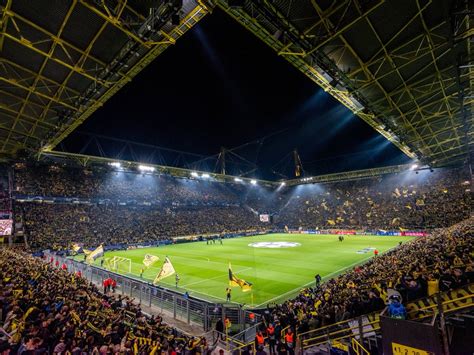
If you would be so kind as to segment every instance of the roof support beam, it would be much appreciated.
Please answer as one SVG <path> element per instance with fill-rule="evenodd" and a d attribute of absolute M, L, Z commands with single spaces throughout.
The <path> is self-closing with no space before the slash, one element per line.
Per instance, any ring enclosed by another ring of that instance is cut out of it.
<path fill-rule="evenodd" d="M 53 101 L 57 103 L 74 111 L 75 111 L 79 110 L 77 108 L 65 102 L 44 94 L 38 91 L 33 88 L 22 85 L 11 79 L 0 77 L 0 81 L 2 81 L 16 87 L 24 90 L 30 93 L 32 93 L 44 99 Z"/>
<path fill-rule="evenodd" d="M 41 80 L 47 85 L 51 87 L 58 86 L 58 87 L 62 84 L 34 71 L 9 60 L 5 58 L 0 58 L 0 66 L 4 65 L 3 66 L 7 72 L 9 66 L 15 69 L 28 74 L 34 77 L 38 76 L 40 80 Z M 72 94 L 76 96 L 80 96 L 80 92 L 70 87 L 66 87 L 67 92 Z M 21 75 L 17 75 L 19 80 L 21 80 Z"/>
<path fill-rule="evenodd" d="M 121 31 L 129 37 L 141 45 L 147 48 L 150 48 L 155 45 L 168 44 L 175 44 L 174 38 L 166 36 L 165 37 L 169 38 L 165 41 L 157 41 L 159 42 L 151 41 L 143 41 L 139 36 L 127 29 L 123 26 L 120 19 L 120 15 L 123 10 L 119 12 L 118 16 L 113 16 L 105 5 L 104 7 L 107 13 L 104 13 L 94 6 L 88 3 L 84 0 L 79 0 L 81 5 L 85 7 L 110 24 Z M 161 32 L 162 34 L 165 32 Z"/>
<path fill-rule="evenodd" d="M 77 112 L 70 117 L 70 121 L 53 136 L 42 149 L 44 153 L 52 150 L 57 145 L 94 112 L 107 100 L 128 82 L 153 60 L 171 45 L 171 41 L 164 41 L 163 43 L 154 45 L 141 59 L 139 62 L 129 69 L 127 73 L 116 82 L 95 102 L 87 107 L 81 113 Z M 198 4 L 181 19 L 180 24 L 171 29 L 165 36 L 171 38 L 175 41 L 201 20 L 210 10 L 205 6 Z"/>
<path fill-rule="evenodd" d="M 6 33 L 8 24 L 8 18 L 7 13 L 10 9 L 12 4 L 12 0 L 7 0 L 7 4 L 5 5 L 4 10 L 2 14 L 0 24 L 1 28 L 0 39 L 0 53 L 1 53 L 3 49 L 4 38 L 4 33 Z"/>
<path fill-rule="evenodd" d="M 306 56 L 310 55 L 315 52 L 334 39 L 341 35 L 361 20 L 365 18 L 385 2 L 385 0 L 381 0 L 365 12 L 364 13 L 360 13 L 358 17 L 338 30 L 334 33 L 329 35 L 325 40 L 319 43 L 309 51 L 306 54 Z M 319 7 L 315 1 L 312 1 L 313 5 Z M 327 20 L 329 23 L 329 18 Z M 319 12 L 322 13 L 322 11 Z"/>
<path fill-rule="evenodd" d="M 36 90 L 42 74 L 48 62 L 48 58 L 52 56 L 59 42 L 60 41 L 55 41 L 51 46 L 48 53 L 48 57 L 44 58 L 44 59 L 32 85 L 30 87 L 31 91 L 29 91 L 26 97 L 25 101 L 22 105 L 16 117 L 12 128 L 15 129 L 18 122 L 26 107 L 26 103 L 29 102 L 30 97 L 33 92 L 36 94 Z M 73 0 L 72 4 L 69 8 L 61 24 L 57 34 L 54 38 L 60 39 L 61 35 L 76 5 L 77 0 Z M 51 97 L 50 103 L 53 100 L 62 102 L 64 101 Z M 9 140 L 12 134 L 8 134 L 7 140 Z M 5 149 L 5 145 L 4 143 L 3 149 Z M 36 126 L 34 126 L 33 132 Z M 23 143 L 26 144 L 26 141 Z"/>
<path fill-rule="evenodd" d="M 22 22 L 43 34 L 45 38 L 49 40 L 53 43 L 59 44 L 63 48 L 68 48 L 83 55 L 83 50 L 76 46 L 68 42 L 63 39 L 59 38 L 52 33 L 33 22 L 9 9 L 4 8 L 5 14 L 8 17 L 12 19 L 12 21 L 18 20 Z M 93 61 L 101 67 L 105 67 L 106 63 L 99 59 L 89 54 L 89 59 Z M 32 42 L 22 35 L 22 33 L 18 30 L 19 26 L 17 24 L 15 27 L 17 31 L 20 36 L 20 40 L 26 42 Z M 73 1 L 77 3 L 77 0 Z M 2 7 L 0 4 L 0 8 Z"/>
<path fill-rule="evenodd" d="M 46 127 L 45 128 L 51 129 L 55 129 L 57 128 L 55 125 L 45 121 L 38 120 L 38 118 L 24 113 L 20 116 L 26 121 L 30 121 L 28 122 L 33 123 Z M 1 110 L 3 110 L 9 113 L 9 114 L 12 118 L 16 117 L 18 111 L 13 109 L 9 107 L 4 104 L 0 103 L 0 115 L 6 113 L 2 113 Z"/>

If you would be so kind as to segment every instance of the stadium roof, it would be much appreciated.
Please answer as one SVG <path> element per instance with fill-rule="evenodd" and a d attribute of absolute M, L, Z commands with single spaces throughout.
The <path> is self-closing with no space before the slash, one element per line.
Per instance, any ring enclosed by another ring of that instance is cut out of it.
<path fill-rule="evenodd" d="M 142 0 L 99 1 L 85 0 L 0 0 L 1 17 L 0 50 L 0 154 L 14 154 L 19 149 L 49 150 L 53 148 L 150 62 L 199 21 L 208 11 L 206 7 L 193 0 L 174 0 L 164 1 Z"/>
<path fill-rule="evenodd" d="M 327 0 L 287 1 L 278 0 L 274 1 L 246 1 L 243 8 L 233 8 L 221 5 L 229 14 L 259 37 L 277 52 L 397 146 L 410 157 L 416 157 L 431 165 L 442 165 L 465 159 L 469 146 L 473 144 L 472 117 L 474 74 L 474 65 L 471 48 L 474 31 L 472 17 L 474 4 L 468 1 L 426 0 Z"/>
<path fill-rule="evenodd" d="M 471 48 L 474 31 L 472 24 L 473 5 L 467 0 L 274 0 L 236 1 L 222 0 L 201 2 L 196 0 L 175 1 L 110 1 L 72 0 L 54 1 L 0 0 L 2 12 L 0 44 L 0 134 L 2 145 L 0 153 L 13 154 L 19 149 L 51 150 L 146 65 L 173 43 L 215 6 L 220 7 L 283 57 L 360 117 L 409 156 L 435 167 L 464 161 L 473 143 L 472 119 L 474 68 Z M 176 13 L 181 18 L 178 26 L 170 24 L 176 21 Z"/>

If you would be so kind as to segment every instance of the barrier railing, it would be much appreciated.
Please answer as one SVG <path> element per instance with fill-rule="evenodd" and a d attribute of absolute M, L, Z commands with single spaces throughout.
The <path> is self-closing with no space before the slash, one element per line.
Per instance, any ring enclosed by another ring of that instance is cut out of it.
<path fill-rule="evenodd" d="M 299 334 L 297 338 L 301 352 L 306 349 L 328 343 L 337 340 L 337 341 L 354 339 L 358 340 L 365 337 L 370 337 L 380 330 L 380 312 L 375 312 L 352 319 L 343 321 L 322 327 Z M 441 312 L 448 314 L 472 307 L 474 307 L 474 284 L 470 284 L 458 289 L 449 291 L 411 302 L 406 305 L 408 319 L 418 321 L 436 316 Z"/>
<path fill-rule="evenodd" d="M 355 338 L 352 338 L 351 341 L 352 350 L 354 351 L 356 355 L 370 355 L 369 351 L 364 348 Z"/>
<path fill-rule="evenodd" d="M 232 330 L 239 331 L 254 325 L 260 321 L 260 315 L 254 313 L 252 318 L 249 315 L 252 311 L 244 310 L 238 305 L 214 303 L 194 297 L 189 297 L 181 293 L 170 290 L 139 280 L 69 258 L 50 253 L 43 253 L 48 260 L 54 260 L 54 264 L 58 263 L 58 267 L 66 266 L 69 272 L 74 273 L 80 272 L 82 277 L 102 288 L 103 281 L 108 278 L 114 279 L 117 285 L 116 289 L 116 293 L 128 296 L 140 302 L 141 305 L 146 306 L 168 316 L 180 321 L 199 326 L 205 331 L 210 330 L 218 319 L 223 319 L 228 318 L 233 325 Z"/>

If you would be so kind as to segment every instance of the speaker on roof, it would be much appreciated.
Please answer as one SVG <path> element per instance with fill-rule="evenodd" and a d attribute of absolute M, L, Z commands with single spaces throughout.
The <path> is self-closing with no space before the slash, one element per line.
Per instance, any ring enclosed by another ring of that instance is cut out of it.
<path fill-rule="evenodd" d="M 234 8 L 243 7 L 245 3 L 245 0 L 228 0 L 228 3 L 229 7 Z"/>

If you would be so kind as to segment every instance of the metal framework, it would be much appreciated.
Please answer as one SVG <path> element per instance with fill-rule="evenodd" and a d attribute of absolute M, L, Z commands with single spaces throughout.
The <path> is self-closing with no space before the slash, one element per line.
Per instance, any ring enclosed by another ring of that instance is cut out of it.
<path fill-rule="evenodd" d="M 474 4 L 467 0 L 333 0 L 274 1 L 266 0 L 244 1 L 244 6 L 232 7 L 224 0 L 218 0 L 218 6 L 253 33 L 283 57 L 408 155 L 432 166 L 440 166 L 464 161 L 472 149 L 473 140 L 472 121 L 474 70 L 471 43 L 474 32 L 473 24 Z"/>
<path fill-rule="evenodd" d="M 153 173 L 162 174 L 183 178 L 195 178 L 199 179 L 204 174 L 208 174 L 212 180 L 229 183 L 239 183 L 250 184 L 254 180 L 259 186 L 276 187 L 282 187 L 282 181 L 288 187 L 304 184 L 327 183 L 356 180 L 406 172 L 412 169 L 412 165 L 399 165 L 337 173 L 279 181 L 272 181 L 252 178 L 239 175 L 224 174 L 219 172 L 211 172 L 197 168 L 199 165 L 193 167 L 185 168 L 168 164 L 164 165 L 149 161 L 145 165 L 156 168 Z M 40 152 L 37 156 L 38 161 L 50 163 L 56 163 L 67 164 L 84 167 L 105 167 L 113 163 L 121 163 L 121 168 L 125 171 L 136 172 L 139 165 L 144 164 L 136 159 L 130 160 L 124 157 L 117 157 L 97 156 L 79 153 L 73 153 L 57 151 L 52 151 L 48 152 Z M 157 147 L 147 146 L 154 150 L 156 154 L 162 157 L 162 152 L 157 151 Z M 188 154 L 176 151 L 173 153 L 184 154 Z M 199 163 L 198 159 L 191 164 Z M 129 149 L 134 149 L 127 146 L 124 150 Z M 427 169 L 427 167 L 421 167 L 421 169 Z M 126 145 L 131 143 L 125 142 Z"/>
<path fill-rule="evenodd" d="M 277 182 L 240 176 L 202 171 L 197 169 L 183 168 L 175 166 L 157 164 L 152 162 L 146 163 L 116 158 L 112 158 L 103 156 L 95 156 L 77 153 L 73 153 L 56 151 L 50 151 L 48 152 L 40 152 L 36 158 L 40 161 L 74 165 L 84 167 L 104 167 L 113 163 L 120 163 L 122 170 L 136 173 L 140 172 L 139 166 L 144 165 L 155 168 L 152 174 L 162 174 L 180 178 L 203 179 L 212 179 L 216 181 L 236 184 L 237 183 L 254 184 L 254 182 L 261 186 L 265 186 L 269 187 L 278 185 Z"/>
<path fill-rule="evenodd" d="M 85 142 L 79 146 L 72 147 L 66 142 L 61 142 L 53 152 L 60 153 L 67 153 L 73 151 L 78 152 L 81 157 L 87 157 L 87 159 L 105 158 L 117 161 L 127 161 L 146 164 L 155 164 L 172 168 L 181 168 L 196 172 L 200 171 L 232 175 L 235 177 L 251 176 L 252 173 L 257 170 L 257 165 L 236 152 L 240 147 L 229 149 L 222 148 L 220 153 L 208 156 L 200 154 L 185 152 L 177 150 L 149 144 L 95 134 L 81 132 L 76 133 L 82 136 L 80 140 Z M 37 156 L 42 156 L 40 152 Z"/>
<path fill-rule="evenodd" d="M 60 1 L 38 0 L 33 2 L 26 0 L 0 0 L 0 155 L 13 157 L 19 150 L 50 151 L 106 101 L 168 47 L 174 43 L 211 10 L 199 0 L 175 0 L 153 1 L 125 0 L 68 0 Z"/>
<path fill-rule="evenodd" d="M 216 6 L 222 9 L 390 141 L 410 157 L 417 158 L 430 167 L 464 162 L 472 154 L 473 135 L 474 71 L 472 48 L 474 3 L 468 0 L 246 0 L 241 2 L 242 6 L 230 6 L 228 0 L 72 0 L 56 1 L 0 0 L 0 155 L 13 156 L 20 150 L 49 152 L 147 65 Z"/>
<path fill-rule="evenodd" d="M 291 186 L 304 184 L 327 183 L 344 181 L 357 180 L 376 177 L 389 174 L 394 174 L 404 172 L 410 170 L 412 166 L 409 164 L 405 164 L 401 165 L 389 166 L 386 167 L 358 170 L 314 176 L 288 180 L 285 182 L 287 186 Z"/>

